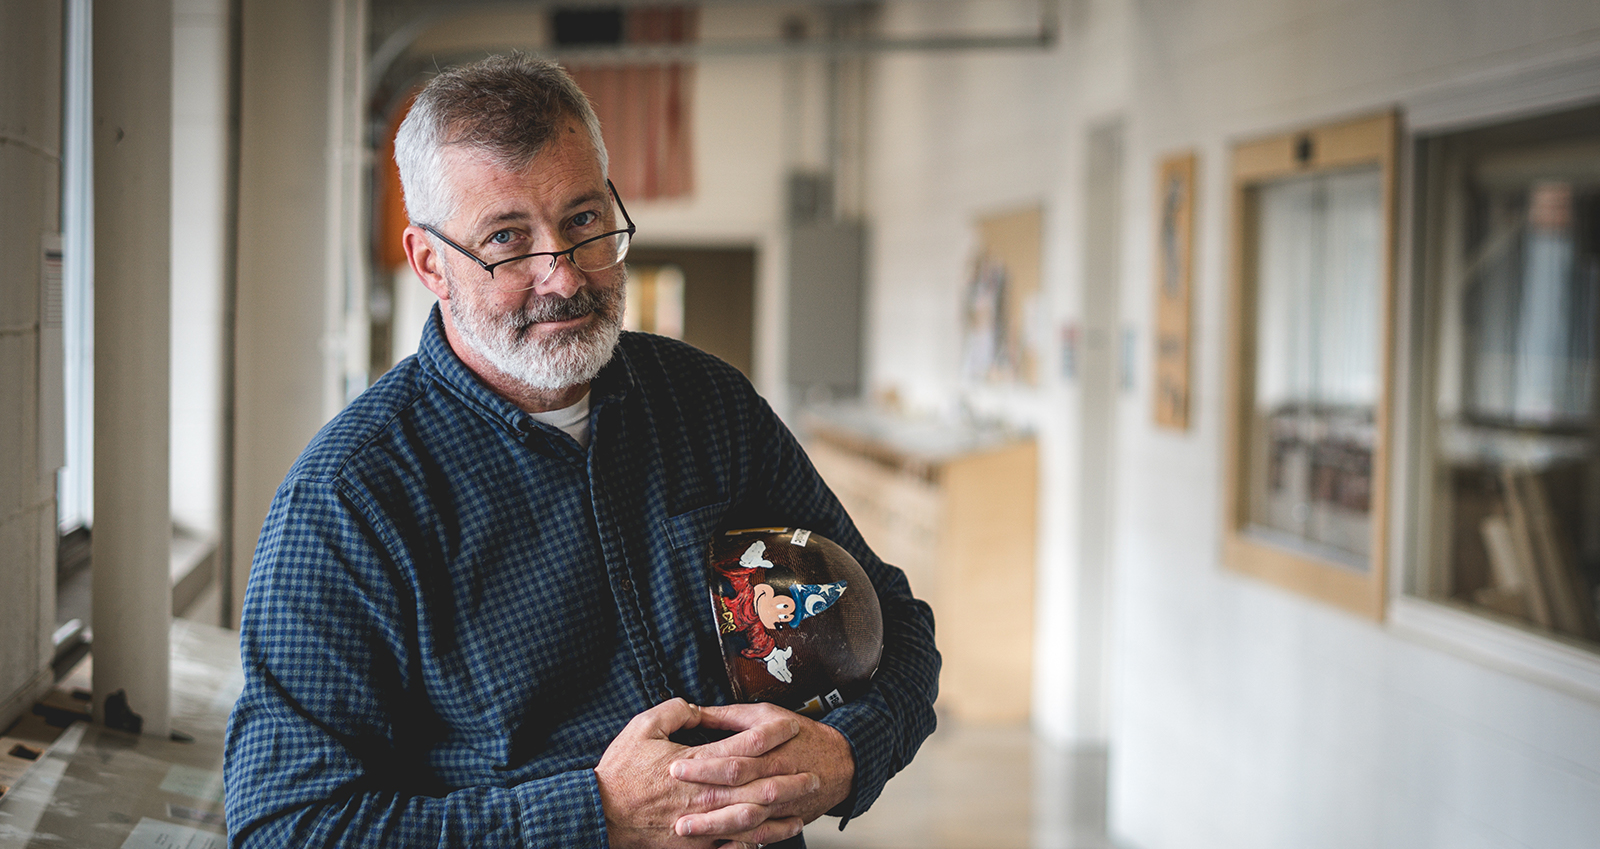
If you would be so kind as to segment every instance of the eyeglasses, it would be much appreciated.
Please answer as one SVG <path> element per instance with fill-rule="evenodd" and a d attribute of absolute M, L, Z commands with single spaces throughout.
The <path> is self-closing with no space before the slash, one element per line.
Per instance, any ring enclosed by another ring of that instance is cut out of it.
<path fill-rule="evenodd" d="M 626 229 L 616 230 L 584 240 L 562 251 L 530 253 L 487 262 L 426 223 L 417 225 L 475 262 L 487 272 L 498 290 L 506 292 L 523 291 L 537 287 L 552 275 L 561 257 L 565 255 L 575 267 L 584 272 L 597 272 L 611 268 L 622 262 L 626 255 L 636 228 L 609 178 L 607 186 L 627 224 Z M 502 276 L 496 278 L 495 269 L 511 265 Z M 548 266 L 537 262 L 538 257 L 550 257 Z"/>

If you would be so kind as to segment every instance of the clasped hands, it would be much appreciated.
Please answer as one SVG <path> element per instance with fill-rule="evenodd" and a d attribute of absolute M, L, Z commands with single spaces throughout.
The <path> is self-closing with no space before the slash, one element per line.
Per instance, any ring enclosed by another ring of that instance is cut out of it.
<path fill-rule="evenodd" d="M 849 795 L 855 767 L 848 743 L 836 729 L 769 704 L 695 706 L 674 698 L 635 716 L 609 747 L 595 769 L 612 848 L 691 849 L 772 843 L 797 835 L 803 826 L 843 801 Z M 730 737 L 701 746 L 683 746 L 667 738 L 675 732 L 693 727 L 733 732 Z"/>

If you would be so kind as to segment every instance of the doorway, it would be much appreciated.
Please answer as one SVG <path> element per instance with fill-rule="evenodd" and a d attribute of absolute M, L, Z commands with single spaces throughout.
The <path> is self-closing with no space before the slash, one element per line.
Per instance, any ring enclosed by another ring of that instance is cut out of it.
<path fill-rule="evenodd" d="M 756 256 L 754 248 L 664 247 L 634 247 L 630 250 L 627 260 L 631 278 L 637 282 L 651 281 L 649 312 L 654 316 L 673 313 L 672 309 L 662 310 L 661 305 L 681 293 L 681 339 L 728 362 L 748 377 L 752 377 Z M 670 330 L 670 322 L 640 324 L 642 329 Z M 629 305 L 630 311 L 645 305 L 636 302 Z"/>

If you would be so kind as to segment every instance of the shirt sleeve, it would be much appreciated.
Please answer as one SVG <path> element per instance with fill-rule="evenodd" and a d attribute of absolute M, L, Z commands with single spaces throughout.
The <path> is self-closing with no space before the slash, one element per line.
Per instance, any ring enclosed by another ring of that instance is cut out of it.
<path fill-rule="evenodd" d="M 246 684 L 229 722 L 225 758 L 226 818 L 233 847 L 287 847 L 466 845 L 485 847 L 607 845 L 597 780 L 591 770 L 575 770 L 510 786 L 441 787 L 426 758 L 445 728 L 423 696 L 414 592 L 389 554 L 394 547 L 355 496 L 332 482 L 290 480 L 278 491 L 258 543 L 242 615 L 241 650 Z"/>
<path fill-rule="evenodd" d="M 941 659 L 935 643 L 932 608 L 913 596 L 903 571 L 880 560 L 863 539 L 840 503 L 818 474 L 794 436 L 761 399 L 757 398 L 757 442 L 768 461 L 757 479 L 764 481 L 762 514 L 777 517 L 822 534 L 852 553 L 871 580 L 880 602 L 884 631 L 884 651 L 871 688 L 862 696 L 829 712 L 822 721 L 838 729 L 850 744 L 855 760 L 855 784 L 850 798 L 832 813 L 847 820 L 866 811 L 880 794 L 886 782 L 909 763 L 923 741 L 933 732 L 936 722 L 933 706 L 937 693 Z"/>

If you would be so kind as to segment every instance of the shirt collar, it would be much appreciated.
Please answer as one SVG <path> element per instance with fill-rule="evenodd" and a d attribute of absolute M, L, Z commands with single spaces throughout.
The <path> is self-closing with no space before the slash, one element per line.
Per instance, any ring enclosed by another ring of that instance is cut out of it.
<path fill-rule="evenodd" d="M 520 435 L 526 433 L 535 426 L 532 417 L 491 389 L 462 362 L 450 346 L 442 322 L 442 304 L 435 303 L 423 330 L 418 349 L 418 357 L 428 369 L 434 372 L 454 393 L 486 418 L 498 422 Z M 635 383 L 634 370 L 628 359 L 625 345 L 619 341 L 611 360 L 590 383 L 591 411 L 626 397 Z"/>

